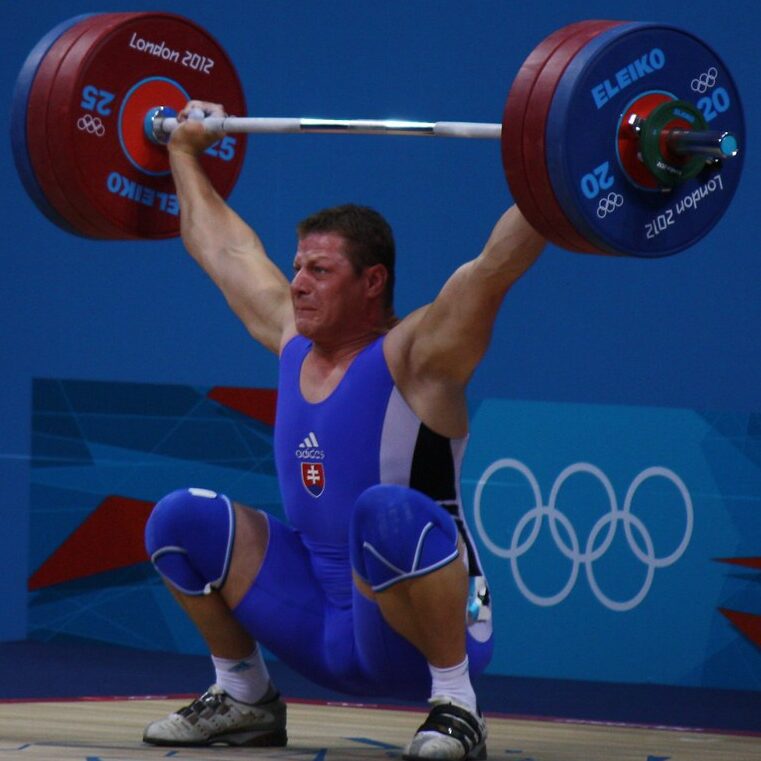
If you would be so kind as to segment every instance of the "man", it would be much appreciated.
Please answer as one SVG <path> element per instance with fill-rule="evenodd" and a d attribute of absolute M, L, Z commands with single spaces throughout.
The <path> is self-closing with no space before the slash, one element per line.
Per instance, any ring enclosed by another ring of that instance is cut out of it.
<path fill-rule="evenodd" d="M 217 683 L 189 706 L 147 727 L 144 740 L 163 745 L 199 745 L 222 742 L 238 745 L 285 745 L 285 707 L 270 680 L 258 642 L 313 681 L 353 694 L 429 700 L 434 707 L 403 753 L 405 759 L 468 759 L 485 757 L 486 728 L 469 678 L 485 669 L 492 647 L 488 590 L 462 515 L 458 479 L 467 434 L 466 385 L 486 350 L 503 297 L 538 256 L 544 243 L 514 207 L 498 221 L 481 255 L 456 269 L 434 301 L 400 320 L 393 313 L 394 243 L 388 224 L 374 211 L 352 205 L 324 211 L 301 222 L 291 284 L 267 256 L 259 238 L 213 190 L 197 158 L 216 138 L 187 116 L 196 108 L 208 115 L 224 114 L 220 105 L 190 101 L 167 147 L 181 208 L 181 231 L 186 248 L 212 278 L 253 337 L 281 357 L 274 449 L 288 525 L 205 489 L 183 489 L 159 501 L 146 528 L 146 545 L 155 565 L 210 647 Z"/>

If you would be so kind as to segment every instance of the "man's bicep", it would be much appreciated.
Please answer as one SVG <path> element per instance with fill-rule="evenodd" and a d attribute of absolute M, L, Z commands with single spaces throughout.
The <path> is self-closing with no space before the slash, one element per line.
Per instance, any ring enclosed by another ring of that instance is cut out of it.
<path fill-rule="evenodd" d="M 399 371 L 411 379 L 452 381 L 463 384 L 467 381 L 488 347 L 492 327 L 501 299 L 489 289 L 479 288 L 474 281 L 473 261 L 462 266 L 451 276 L 434 301 L 405 318 L 392 332 L 397 334 L 389 348 L 393 349 L 395 361 L 404 368 Z"/>
<path fill-rule="evenodd" d="M 449 279 L 428 309 L 420 326 L 420 341 L 416 341 L 433 370 L 455 381 L 466 382 L 486 352 L 502 302 L 509 290 L 528 270 L 539 255 L 545 242 L 527 223 L 515 206 L 502 215 L 493 229 L 482 252 L 474 259 L 460 266 Z"/>
<path fill-rule="evenodd" d="M 416 342 L 433 371 L 455 380 L 466 382 L 480 361 L 488 347 L 493 327 L 503 296 L 481 278 L 474 262 L 469 262 L 456 270 L 430 305 L 420 323 Z"/>

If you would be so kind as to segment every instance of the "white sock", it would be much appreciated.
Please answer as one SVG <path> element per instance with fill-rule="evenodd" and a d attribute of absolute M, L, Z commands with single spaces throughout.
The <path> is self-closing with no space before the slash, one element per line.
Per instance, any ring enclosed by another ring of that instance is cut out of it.
<path fill-rule="evenodd" d="M 251 704 L 255 703 L 263 697 L 267 691 L 270 683 L 270 676 L 258 645 L 251 655 L 244 659 L 226 659 L 211 655 L 216 674 L 216 683 L 235 700 Z"/>
<path fill-rule="evenodd" d="M 477 700 L 469 676 L 469 660 L 467 655 L 461 663 L 451 667 L 443 668 L 438 668 L 428 664 L 432 679 L 431 698 L 447 697 L 466 706 L 475 714 L 477 710 Z"/>

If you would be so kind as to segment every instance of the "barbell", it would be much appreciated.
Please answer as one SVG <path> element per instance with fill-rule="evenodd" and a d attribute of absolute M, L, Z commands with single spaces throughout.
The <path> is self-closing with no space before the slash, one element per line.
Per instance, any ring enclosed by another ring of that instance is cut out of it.
<path fill-rule="evenodd" d="M 249 133 L 358 134 L 491 139 L 500 140 L 502 162 L 510 192 L 529 222 L 554 244 L 573 251 L 657 258 L 682 251 L 707 235 L 728 208 L 742 173 L 744 122 L 739 93 L 725 64 L 705 42 L 675 26 L 638 22 L 593 20 L 574 23 L 550 34 L 528 55 L 510 89 L 500 123 L 392 120 L 197 116 L 207 129 L 221 136 L 201 158 L 215 189 L 226 199 L 239 177 Z M 55 225 L 80 236 L 105 239 L 167 238 L 179 234 L 179 209 L 164 144 L 177 125 L 176 113 L 189 99 L 220 101 L 232 115 L 247 112 L 241 83 L 230 58 L 211 35 L 189 19 L 168 13 L 106 13 L 77 16 L 58 25 L 40 40 L 24 62 L 16 82 L 11 111 L 13 155 L 21 181 L 33 202 Z"/>

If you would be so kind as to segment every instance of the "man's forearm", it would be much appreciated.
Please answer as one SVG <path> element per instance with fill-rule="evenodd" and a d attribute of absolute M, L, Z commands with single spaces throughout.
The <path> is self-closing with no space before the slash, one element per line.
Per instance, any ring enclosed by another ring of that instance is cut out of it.
<path fill-rule="evenodd" d="M 476 260 L 478 267 L 494 280 L 494 286 L 507 288 L 524 274 L 538 257 L 545 244 L 545 240 L 529 225 L 516 206 L 505 212 L 496 224 L 481 255 Z"/>

